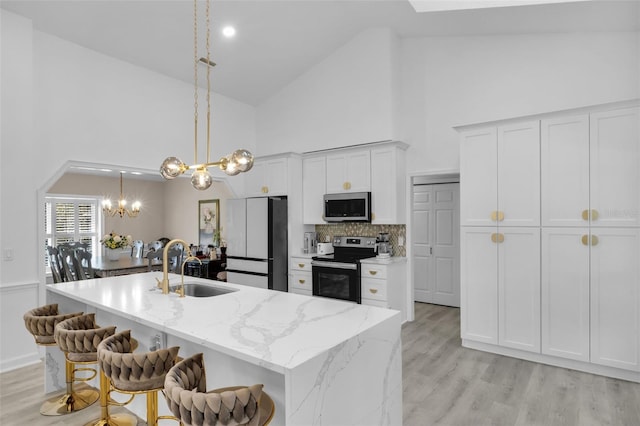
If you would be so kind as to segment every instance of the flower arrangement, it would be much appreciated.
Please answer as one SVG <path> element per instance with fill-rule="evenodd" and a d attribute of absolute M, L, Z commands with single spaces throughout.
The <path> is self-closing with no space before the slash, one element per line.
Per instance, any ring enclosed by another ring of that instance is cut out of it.
<path fill-rule="evenodd" d="M 133 241 L 131 235 L 119 235 L 112 232 L 103 237 L 100 241 L 106 248 L 113 249 L 123 248 L 131 245 Z"/>

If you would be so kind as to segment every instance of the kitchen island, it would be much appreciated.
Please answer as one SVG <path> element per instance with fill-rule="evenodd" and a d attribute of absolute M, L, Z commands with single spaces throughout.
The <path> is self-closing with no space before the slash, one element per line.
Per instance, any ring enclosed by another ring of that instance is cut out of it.
<path fill-rule="evenodd" d="M 151 272 L 132 275 L 47 285 L 47 303 L 58 303 L 62 312 L 78 311 L 95 312 L 98 325 L 117 325 L 117 330 L 132 329 L 132 334 L 140 343 L 139 351 L 146 351 L 155 347 L 180 346 L 180 357 L 186 357 L 198 352 L 204 352 L 208 389 L 226 386 L 262 383 L 277 405 L 273 425 L 400 425 L 402 421 L 401 325 L 399 312 L 334 300 L 266 290 L 185 276 L 185 281 L 235 290 L 219 296 L 198 298 L 189 296 L 181 298 L 176 294 L 163 295 L 156 287 L 156 278 L 161 278 L 161 273 Z M 47 348 L 46 392 L 64 389 L 64 358 L 56 347 Z M 144 400 L 140 397 L 130 409 L 144 418 Z M 170 274 L 170 285 L 180 283 L 180 276 Z M 160 413 L 169 413 L 163 401 L 160 397 Z"/>

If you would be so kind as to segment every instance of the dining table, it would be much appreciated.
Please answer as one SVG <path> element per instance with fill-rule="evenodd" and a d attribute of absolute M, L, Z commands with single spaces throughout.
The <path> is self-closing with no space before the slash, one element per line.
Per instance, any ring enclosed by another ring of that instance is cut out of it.
<path fill-rule="evenodd" d="M 101 278 L 145 272 L 162 270 L 162 259 L 155 259 L 151 260 L 151 268 L 149 263 L 149 259 L 145 257 L 141 258 L 127 256 L 123 256 L 115 260 L 111 260 L 107 257 L 102 256 L 92 259 L 92 267 L 96 276 Z"/>

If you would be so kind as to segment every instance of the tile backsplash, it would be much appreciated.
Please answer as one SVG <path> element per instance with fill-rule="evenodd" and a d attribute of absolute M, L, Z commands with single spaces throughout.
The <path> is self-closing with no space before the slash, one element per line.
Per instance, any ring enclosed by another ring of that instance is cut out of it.
<path fill-rule="evenodd" d="M 398 237 L 402 236 L 406 244 L 406 225 L 373 225 L 369 223 L 362 223 L 354 222 L 352 223 L 345 223 L 326 225 L 316 225 L 315 230 L 318 235 L 319 242 L 331 242 L 334 236 L 354 236 L 377 237 L 378 233 L 385 232 L 389 233 L 393 256 L 406 256 L 406 245 L 398 246 Z"/>

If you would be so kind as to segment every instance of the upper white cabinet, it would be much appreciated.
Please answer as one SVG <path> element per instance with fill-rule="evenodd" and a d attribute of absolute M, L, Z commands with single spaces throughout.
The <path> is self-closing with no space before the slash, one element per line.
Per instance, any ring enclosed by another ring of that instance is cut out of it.
<path fill-rule="evenodd" d="M 468 131 L 463 133 L 461 144 L 461 190 L 461 226 L 538 226 L 540 222 L 540 141 L 538 120 Z"/>
<path fill-rule="evenodd" d="M 245 175 L 245 193 L 246 197 L 274 196 L 281 195 L 288 195 L 289 185 L 289 155 L 260 157 L 255 159 L 252 170 Z"/>
<path fill-rule="evenodd" d="M 372 201 L 372 224 L 400 224 L 405 223 L 405 185 L 406 177 L 404 172 L 405 168 L 405 153 L 406 145 L 394 145 L 371 149 L 371 179 Z"/>
<path fill-rule="evenodd" d="M 370 152 L 367 148 L 362 150 L 350 151 L 328 154 L 326 157 L 326 189 L 327 193 L 355 192 L 367 192 L 371 190 L 371 183 L 370 178 L 371 174 L 370 157 Z"/>
<path fill-rule="evenodd" d="M 578 115 L 556 117 L 541 120 L 541 178 L 542 194 L 541 205 L 543 226 L 588 226 L 589 192 L 589 117 L 587 113 Z"/>
<path fill-rule="evenodd" d="M 640 227 L 640 107 L 601 112 L 591 113 L 590 120 L 590 193 L 591 226 L 602 227 L 614 226 L 619 227 Z"/>
<path fill-rule="evenodd" d="M 326 156 L 317 156 L 302 159 L 302 167 L 303 191 L 302 195 L 303 201 L 303 224 L 324 224 L 324 203 L 323 198 L 326 191 Z"/>
<path fill-rule="evenodd" d="M 405 187 L 405 152 L 409 145 L 395 141 L 390 141 L 362 145 L 357 147 L 334 149 L 306 154 L 303 159 L 303 223 L 308 224 L 324 224 L 324 194 L 356 192 L 371 192 L 372 224 L 406 224 Z"/>
<path fill-rule="evenodd" d="M 640 129 L 639 122 L 640 108 L 634 107 L 550 118 L 541 120 L 542 135 L 541 160 L 542 204 L 542 225 L 549 226 L 640 227 Z"/>

